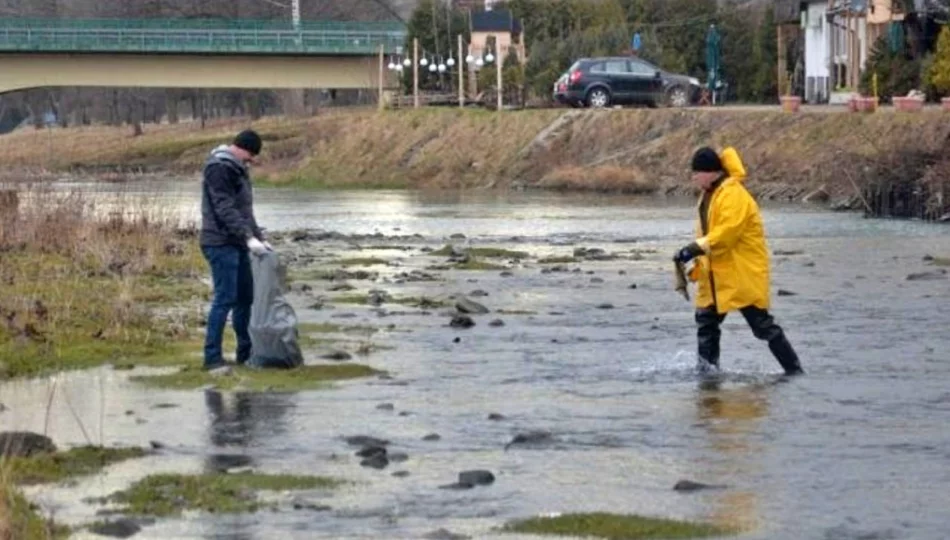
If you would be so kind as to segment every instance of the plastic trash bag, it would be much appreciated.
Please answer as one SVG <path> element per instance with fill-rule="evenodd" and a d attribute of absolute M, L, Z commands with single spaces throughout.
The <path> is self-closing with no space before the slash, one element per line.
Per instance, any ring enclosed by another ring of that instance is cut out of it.
<path fill-rule="evenodd" d="M 284 368 L 293 368 L 303 364 L 303 357 L 298 344 L 297 318 L 293 309 L 283 296 L 286 283 L 285 268 L 280 264 L 278 254 L 274 252 L 269 252 L 261 256 L 251 255 L 251 265 L 254 284 L 254 296 L 250 319 L 249 332 L 252 345 L 252 353 L 248 363 L 251 367 Z"/>

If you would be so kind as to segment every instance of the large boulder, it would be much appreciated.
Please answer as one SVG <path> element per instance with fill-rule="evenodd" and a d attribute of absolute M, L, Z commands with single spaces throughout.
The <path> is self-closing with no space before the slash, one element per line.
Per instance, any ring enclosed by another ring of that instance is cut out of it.
<path fill-rule="evenodd" d="M 9 432 L 0 432 L 0 457 L 30 457 L 37 454 L 52 453 L 57 451 L 56 446 L 50 438 L 40 434 L 29 432 L 11 431 Z"/>

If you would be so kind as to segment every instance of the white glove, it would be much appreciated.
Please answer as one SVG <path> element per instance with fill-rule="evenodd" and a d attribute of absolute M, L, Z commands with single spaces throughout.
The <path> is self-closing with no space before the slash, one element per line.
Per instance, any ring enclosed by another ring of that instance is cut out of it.
<path fill-rule="evenodd" d="M 254 254 L 260 256 L 266 254 L 268 250 L 267 246 L 255 237 L 251 237 L 247 242 L 247 245 L 250 251 Z"/>

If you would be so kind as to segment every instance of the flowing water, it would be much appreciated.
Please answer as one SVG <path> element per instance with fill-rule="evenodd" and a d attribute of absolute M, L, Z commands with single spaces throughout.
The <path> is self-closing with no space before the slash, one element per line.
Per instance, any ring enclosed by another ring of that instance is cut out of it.
<path fill-rule="evenodd" d="M 261 471 L 339 476 L 355 483 L 336 491 L 279 495 L 280 511 L 231 516 L 189 516 L 148 525 L 136 538 L 420 538 L 439 527 L 477 538 L 512 537 L 494 531 L 507 520 L 550 512 L 605 511 L 713 521 L 747 526 L 749 539 L 837 539 L 946 538 L 950 514 L 950 433 L 946 428 L 950 407 L 950 280 L 908 281 L 907 274 L 936 270 L 921 260 L 925 254 L 950 256 L 950 236 L 946 227 L 910 222 L 874 221 L 802 207 L 764 207 L 770 250 L 785 253 L 772 256 L 773 313 L 798 351 L 807 375 L 785 382 L 765 343 L 756 341 L 740 316 L 730 315 L 723 327 L 721 377 L 707 380 L 695 374 L 695 332 L 691 305 L 673 291 L 670 253 L 690 239 L 695 211 L 691 201 L 519 194 L 307 193 L 258 189 L 258 221 L 271 230 L 307 228 L 381 237 L 361 243 L 401 245 L 405 250 L 361 250 L 344 241 L 280 244 L 284 253 L 383 257 L 400 266 L 373 267 L 382 275 L 377 282 L 351 282 L 363 291 L 377 287 L 398 295 L 440 295 L 482 289 L 489 295 L 475 299 L 494 310 L 469 330 L 450 329 L 445 309 L 427 315 L 403 306 L 308 308 L 329 283 L 313 282 L 314 291 L 290 295 L 301 321 L 396 326 L 372 337 L 374 344 L 392 346 L 356 360 L 388 371 L 393 378 L 350 381 L 329 390 L 288 394 L 224 394 L 213 391 L 174 392 L 144 389 L 110 368 L 58 376 L 51 417 L 46 415 L 51 379 L 0 385 L 2 429 L 47 430 L 60 447 L 92 441 L 126 445 L 164 444 L 156 455 L 110 467 L 106 473 L 66 487 L 29 489 L 31 497 L 68 524 L 93 520 L 97 507 L 83 498 L 106 495 L 149 473 L 214 471 L 236 460 Z M 508 276 L 496 271 L 436 271 L 444 282 L 396 283 L 393 274 L 445 262 L 420 250 L 443 246 L 454 232 L 467 235 L 461 244 L 519 249 L 535 256 L 570 255 L 575 247 L 602 248 L 623 258 L 567 264 L 567 272 L 543 272 L 536 259 L 512 265 Z M 406 451 L 410 460 L 379 470 L 363 468 L 342 436 L 370 435 L 392 440 L 390 451 Z M 186 183 L 164 188 L 143 187 L 154 202 L 196 217 L 197 185 Z M 495 484 L 464 491 L 439 490 L 466 469 L 489 469 L 496 477 Z M 538 448 L 504 447 L 517 432 L 549 430 L 553 440 Z M 724 487 L 687 494 L 671 489 L 682 478 Z M 294 497 L 333 508 L 321 511 L 291 509 Z M 504 319 L 503 328 L 487 325 L 494 318 Z M 394 410 L 376 409 L 379 403 L 394 403 Z M 434 431 L 441 440 L 421 440 Z"/>

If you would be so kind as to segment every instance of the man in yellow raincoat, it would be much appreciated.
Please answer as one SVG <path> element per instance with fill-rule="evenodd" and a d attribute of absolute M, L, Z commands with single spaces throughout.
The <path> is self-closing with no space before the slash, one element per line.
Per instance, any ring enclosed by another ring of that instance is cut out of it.
<path fill-rule="evenodd" d="M 746 172 L 738 152 L 732 148 L 725 149 L 721 155 L 707 147 L 696 151 L 692 160 L 693 181 L 702 191 L 698 209 L 696 240 L 677 252 L 673 260 L 684 264 L 693 263 L 688 279 L 698 283 L 695 318 L 698 328 L 698 355 L 703 362 L 718 368 L 719 362 L 720 325 L 730 311 L 739 310 L 758 339 L 768 342 L 769 348 L 787 374 L 803 374 L 798 357 L 781 327 L 777 325 L 768 310 L 770 306 L 770 268 L 762 218 L 757 203 L 744 187 Z"/>

